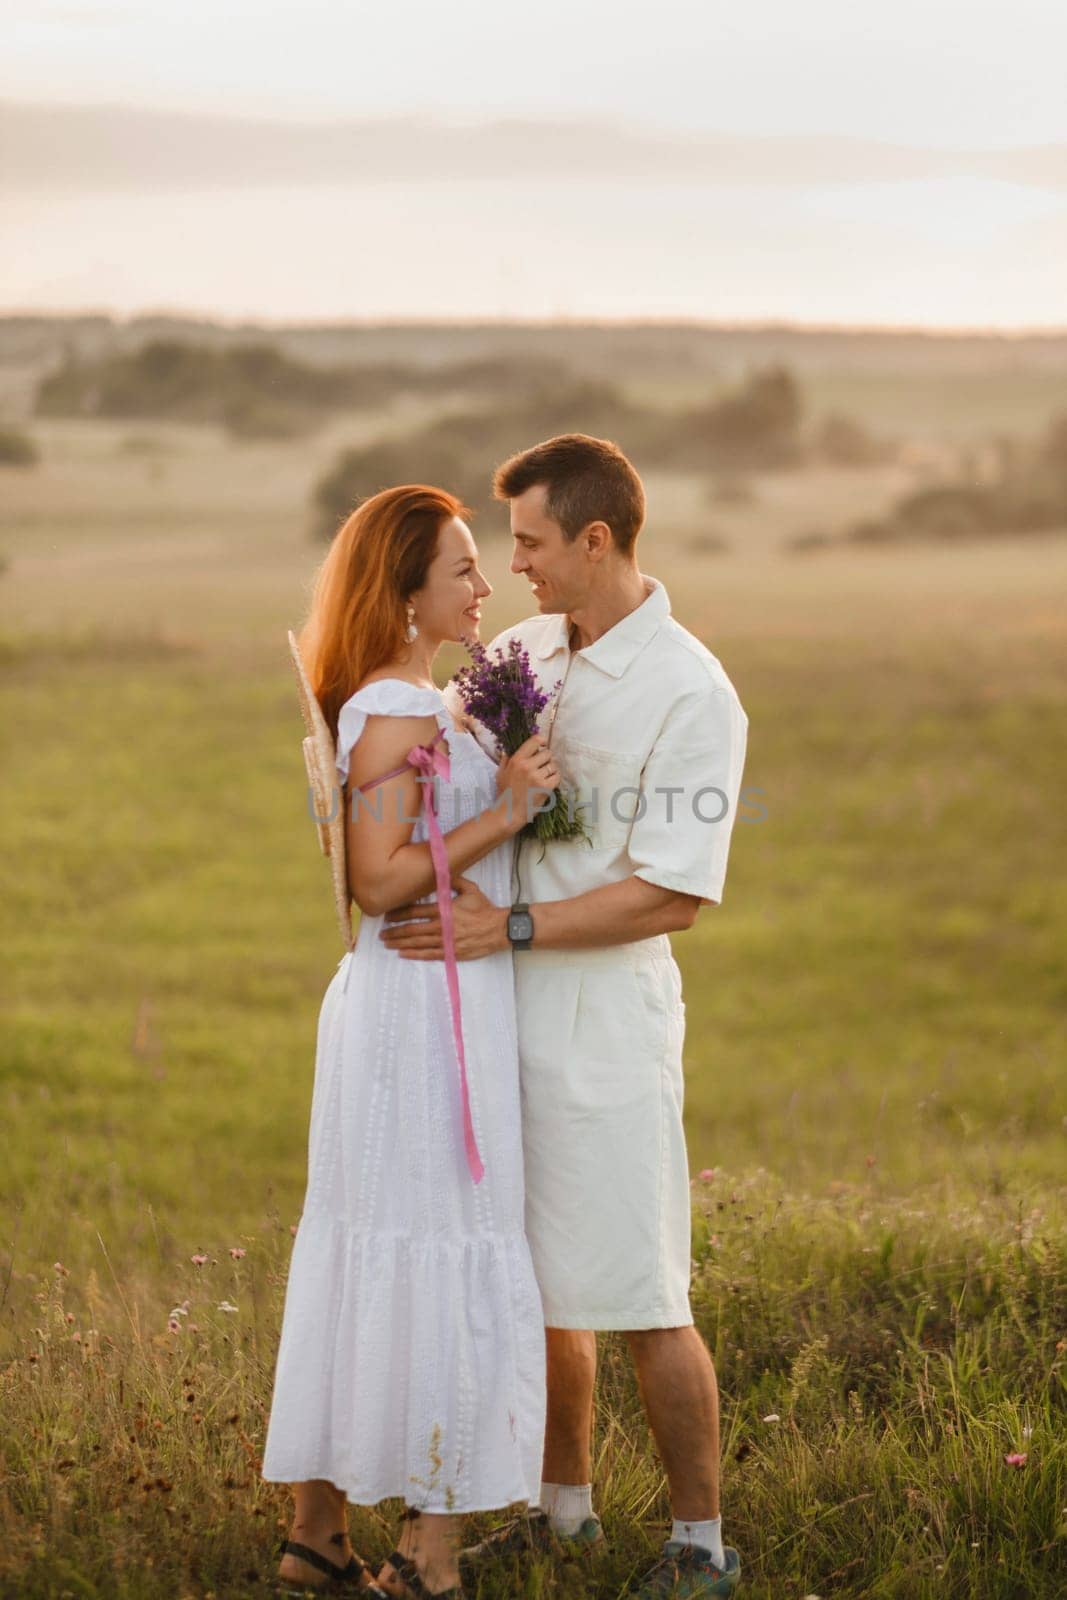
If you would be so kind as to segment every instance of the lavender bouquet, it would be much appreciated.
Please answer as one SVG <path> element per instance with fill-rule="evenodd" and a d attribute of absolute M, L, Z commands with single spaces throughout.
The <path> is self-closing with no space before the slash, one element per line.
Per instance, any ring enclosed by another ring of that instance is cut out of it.
<path fill-rule="evenodd" d="M 538 716 L 560 687 L 559 680 L 548 693 L 539 688 L 526 651 L 517 638 L 511 638 L 505 651 L 497 647 L 491 655 L 484 645 L 472 640 L 466 644 L 473 663 L 457 670 L 453 680 L 467 712 L 485 726 L 495 740 L 499 757 L 511 755 L 537 731 Z M 545 841 L 589 837 L 576 795 L 562 785 L 547 795 L 544 806 L 524 825 L 520 835 Z"/>

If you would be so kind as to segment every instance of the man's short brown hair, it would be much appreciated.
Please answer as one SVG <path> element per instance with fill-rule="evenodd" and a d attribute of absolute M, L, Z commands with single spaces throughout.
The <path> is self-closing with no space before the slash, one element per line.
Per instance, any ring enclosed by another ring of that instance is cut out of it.
<path fill-rule="evenodd" d="M 508 459 L 495 471 L 493 487 L 497 500 L 512 500 L 538 484 L 546 487 L 545 513 L 559 524 L 567 541 L 573 541 L 587 524 L 600 520 L 610 528 L 614 542 L 620 553 L 630 553 L 645 519 L 645 497 L 641 479 L 628 458 L 613 442 L 578 433 L 556 436 Z"/>

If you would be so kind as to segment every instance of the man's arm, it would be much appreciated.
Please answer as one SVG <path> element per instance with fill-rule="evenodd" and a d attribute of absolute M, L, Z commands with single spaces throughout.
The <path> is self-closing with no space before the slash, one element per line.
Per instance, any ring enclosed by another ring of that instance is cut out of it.
<path fill-rule="evenodd" d="M 720 904 L 729 844 L 737 809 L 747 741 L 747 716 L 732 688 L 700 682 L 675 698 L 641 775 L 643 803 L 631 827 L 627 853 L 635 868 L 633 876 L 566 899 L 532 904 L 533 948 L 575 949 L 622 944 L 690 927 L 702 903 Z M 467 960 L 508 948 L 506 929 L 507 909 L 494 906 L 470 880 L 459 879 L 453 908 L 457 955 Z M 403 906 L 390 913 L 381 937 L 401 954 L 413 959 L 442 959 L 443 953 L 437 912 L 433 905 Z"/>
<path fill-rule="evenodd" d="M 622 944 L 692 927 L 702 900 L 697 896 L 662 888 L 635 876 L 566 899 L 534 903 L 530 908 L 534 927 L 532 945 L 533 949 L 577 949 Z M 506 929 L 508 908 L 495 906 L 469 878 L 456 880 L 457 895 L 452 905 L 457 958 L 475 959 L 510 947 Z M 388 913 L 380 938 L 407 959 L 441 960 L 444 954 L 438 907 L 423 903 L 400 907 Z"/>
<path fill-rule="evenodd" d="M 692 927 L 702 902 L 698 896 L 660 887 L 635 875 L 623 880 L 602 886 L 568 899 L 535 903 L 531 908 L 534 926 L 533 947 L 566 949 L 622 944 Z"/>

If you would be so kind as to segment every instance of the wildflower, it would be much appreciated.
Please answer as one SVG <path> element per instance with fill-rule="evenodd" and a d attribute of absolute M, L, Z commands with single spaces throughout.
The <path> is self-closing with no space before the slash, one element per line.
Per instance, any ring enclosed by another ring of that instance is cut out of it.
<path fill-rule="evenodd" d="M 773 1412 L 763 1416 L 762 1421 L 768 1424 L 775 1424 L 780 1422 L 781 1418 L 779 1414 Z"/>
<path fill-rule="evenodd" d="M 181 1331 L 181 1324 L 177 1318 L 171 1315 L 168 1320 L 168 1330 L 172 1333 L 177 1333 Z"/>
<path fill-rule="evenodd" d="M 487 648 L 474 639 L 466 643 L 473 663 L 458 670 L 453 680 L 467 712 L 476 719 L 494 736 L 500 756 L 510 756 L 538 730 L 538 719 L 553 694 L 562 688 L 559 680 L 549 692 L 539 688 L 528 653 L 517 638 L 509 639 L 506 651 L 497 646 L 491 657 Z M 525 823 L 521 836 L 533 836 L 540 840 L 589 838 L 576 794 L 561 787 L 547 795 L 544 807 Z"/>
<path fill-rule="evenodd" d="M 229 1253 L 232 1259 L 237 1260 L 244 1258 L 247 1252 L 245 1248 L 241 1247 L 230 1247 Z"/>
<path fill-rule="evenodd" d="M 72 1341 L 77 1343 L 81 1343 L 81 1336 L 80 1332 L 76 1330 L 72 1335 Z"/>
<path fill-rule="evenodd" d="M 1013 1468 L 1021 1468 L 1026 1465 L 1028 1458 L 1027 1453 L 1009 1453 L 1004 1456 L 1004 1460 L 1005 1464 Z"/>
<path fill-rule="evenodd" d="M 65 1276 L 69 1275 L 69 1270 L 61 1262 L 57 1261 L 53 1263 L 53 1269 L 57 1274 Z"/>
<path fill-rule="evenodd" d="M 493 734 L 504 754 L 512 754 L 535 730 L 536 718 L 548 703 L 550 695 L 539 689 L 532 670 L 528 653 L 516 637 L 509 640 L 506 654 L 499 646 L 491 657 L 487 648 L 473 639 L 466 644 L 473 663 L 459 669 L 453 678 L 466 710 Z"/>
<path fill-rule="evenodd" d="M 190 1259 L 195 1266 L 200 1267 L 208 1262 L 208 1258 L 207 1254 L 197 1253 L 191 1256 Z"/>
<path fill-rule="evenodd" d="M 188 1301 L 187 1301 L 173 1308 L 169 1314 L 170 1318 L 174 1318 L 188 1315 Z"/>
<path fill-rule="evenodd" d="M 234 1314 L 238 1312 L 238 1307 L 227 1300 L 224 1300 L 218 1303 L 217 1309 L 226 1313 Z"/>
<path fill-rule="evenodd" d="M 297 1231 L 297 1224 L 290 1224 L 290 1234 L 295 1235 Z"/>
<path fill-rule="evenodd" d="M 715 1175 L 715 1169 L 705 1168 L 700 1171 L 699 1177 L 702 1182 L 711 1182 Z"/>

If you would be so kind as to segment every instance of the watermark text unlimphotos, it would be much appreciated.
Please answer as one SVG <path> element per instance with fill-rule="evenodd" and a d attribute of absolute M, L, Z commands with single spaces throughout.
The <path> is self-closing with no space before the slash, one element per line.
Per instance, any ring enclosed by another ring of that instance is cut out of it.
<path fill-rule="evenodd" d="M 571 822 L 580 810 L 585 821 L 594 827 L 606 813 L 620 824 L 659 819 L 669 827 L 691 817 L 709 826 L 724 821 L 729 813 L 729 797 L 715 785 L 656 785 L 651 790 L 619 785 L 605 794 L 596 786 L 584 791 L 566 790 L 564 802 Z M 408 815 L 402 792 L 392 791 L 392 809 L 387 806 L 384 788 L 378 788 L 370 795 L 354 789 L 350 799 L 350 814 L 355 821 L 364 810 L 379 823 L 389 817 L 400 824 L 415 824 L 420 814 Z M 738 792 L 737 824 L 766 821 L 767 812 L 762 789 L 747 787 Z M 511 822 L 514 802 L 511 789 L 500 792 L 477 789 L 472 817 L 499 808 Z M 555 808 L 558 792 L 530 789 L 526 796 L 526 821 Z M 323 816 L 316 811 L 314 792 L 309 784 L 307 791 L 308 813 L 317 824 L 328 825 L 338 818 L 342 792 L 336 784 L 331 790 L 329 814 Z M 441 793 L 438 776 L 415 775 L 419 786 L 434 782 L 434 809 L 440 808 Z"/>

